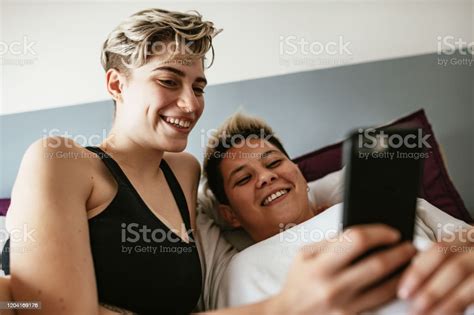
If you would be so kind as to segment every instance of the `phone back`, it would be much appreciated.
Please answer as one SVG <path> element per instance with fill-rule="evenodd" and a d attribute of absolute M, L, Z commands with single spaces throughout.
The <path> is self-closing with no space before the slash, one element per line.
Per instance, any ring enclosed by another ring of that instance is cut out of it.
<path fill-rule="evenodd" d="M 417 197 L 419 193 L 419 189 L 423 160 L 428 155 L 424 151 L 425 144 L 421 140 L 423 136 L 420 129 L 369 129 L 361 130 L 353 133 L 345 144 L 346 177 L 345 181 L 343 227 L 360 224 L 383 223 L 392 226 L 401 232 L 402 240 L 412 240 L 414 227 Z"/>

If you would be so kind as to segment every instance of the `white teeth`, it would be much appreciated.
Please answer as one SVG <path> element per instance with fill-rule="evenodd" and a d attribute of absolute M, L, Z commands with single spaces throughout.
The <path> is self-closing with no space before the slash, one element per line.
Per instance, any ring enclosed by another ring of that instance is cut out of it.
<path fill-rule="evenodd" d="M 186 128 L 190 126 L 191 122 L 189 121 L 178 119 L 179 118 L 166 117 L 165 121 L 172 124 L 176 125 L 177 127 Z"/>
<path fill-rule="evenodd" d="M 284 189 L 279 191 L 275 193 L 274 193 L 265 199 L 263 203 L 264 206 L 267 205 L 274 200 L 284 195 L 289 191 L 285 189 Z"/>

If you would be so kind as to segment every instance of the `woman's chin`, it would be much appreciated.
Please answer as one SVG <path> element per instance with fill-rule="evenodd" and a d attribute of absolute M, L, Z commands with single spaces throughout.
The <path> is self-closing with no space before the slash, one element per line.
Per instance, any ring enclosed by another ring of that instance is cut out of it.
<path fill-rule="evenodd" d="M 181 152 L 185 150 L 187 144 L 187 140 L 185 141 L 176 141 L 172 143 L 169 143 L 163 146 L 163 151 L 168 152 Z"/>

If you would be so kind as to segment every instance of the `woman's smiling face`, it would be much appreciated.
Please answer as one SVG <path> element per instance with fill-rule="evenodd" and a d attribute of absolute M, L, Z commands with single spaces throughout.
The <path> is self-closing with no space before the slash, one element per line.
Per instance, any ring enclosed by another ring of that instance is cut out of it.
<path fill-rule="evenodd" d="M 128 131 L 129 137 L 136 142 L 165 151 L 174 152 L 182 151 L 186 147 L 188 135 L 199 119 L 204 109 L 204 89 L 207 83 L 204 74 L 202 58 L 192 59 L 186 56 L 169 60 L 165 57 L 159 56 L 153 56 L 145 65 L 131 70 L 128 76 L 117 74 L 120 79 L 120 98 L 117 105 L 116 123 L 120 124 L 121 128 Z"/>
<path fill-rule="evenodd" d="M 298 167 L 276 147 L 266 140 L 250 139 L 227 151 L 219 166 L 223 179 L 224 189 L 230 205 L 220 205 L 220 212 L 234 227 L 241 226 L 248 232 L 255 241 L 260 241 L 281 232 L 287 224 L 298 224 L 307 220 L 313 216 L 313 212 L 310 207 L 307 195 L 307 183 Z"/>

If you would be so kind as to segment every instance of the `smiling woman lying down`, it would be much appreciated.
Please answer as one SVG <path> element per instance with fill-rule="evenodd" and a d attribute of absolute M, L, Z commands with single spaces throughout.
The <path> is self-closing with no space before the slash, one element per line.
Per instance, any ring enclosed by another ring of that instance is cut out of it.
<path fill-rule="evenodd" d="M 212 205 L 212 201 L 201 202 L 201 210 L 215 211 L 214 216 L 216 220 L 223 219 L 230 228 L 244 228 L 255 244 L 238 253 L 229 245 L 205 246 L 218 243 L 222 233 L 205 214 L 199 214 L 198 221 L 201 232 L 207 241 L 203 246 L 207 261 L 207 266 L 213 266 L 206 272 L 206 282 L 213 286 L 206 302 L 210 308 L 242 305 L 259 301 L 276 294 L 289 282 L 284 279 L 295 272 L 294 261 L 304 261 L 309 258 L 316 260 L 303 266 L 313 271 L 307 273 L 307 281 L 313 285 L 308 294 L 321 294 L 321 299 L 333 303 L 338 311 L 351 314 L 369 310 L 382 314 L 401 314 L 413 309 L 417 312 L 438 311 L 442 314 L 458 314 L 465 311 L 474 301 L 474 228 L 467 224 L 448 215 L 422 199 L 418 200 L 415 234 L 415 244 L 420 251 L 407 270 L 400 276 L 395 277 L 374 288 L 374 284 L 410 260 L 415 253 L 412 244 L 397 245 L 386 251 L 373 255 L 351 266 L 352 260 L 370 246 L 371 237 L 379 233 L 378 227 L 372 227 L 371 232 L 357 235 L 347 231 L 341 236 L 342 171 L 330 175 L 333 189 L 320 192 L 317 181 L 308 185 L 297 166 L 289 159 L 281 143 L 274 135 L 270 127 L 260 120 L 239 114 L 229 119 L 217 132 L 215 136 L 221 143 L 232 143 L 229 138 L 246 140 L 230 148 L 220 145 L 209 146 L 205 156 L 204 168 L 208 186 L 215 197 L 217 205 Z M 399 297 L 408 301 L 396 301 L 381 308 L 383 304 L 393 300 L 398 292 Z M 306 298 L 301 296 L 301 305 L 295 305 L 295 310 L 306 303 Z M 396 238 L 384 244 L 397 244 Z"/>

